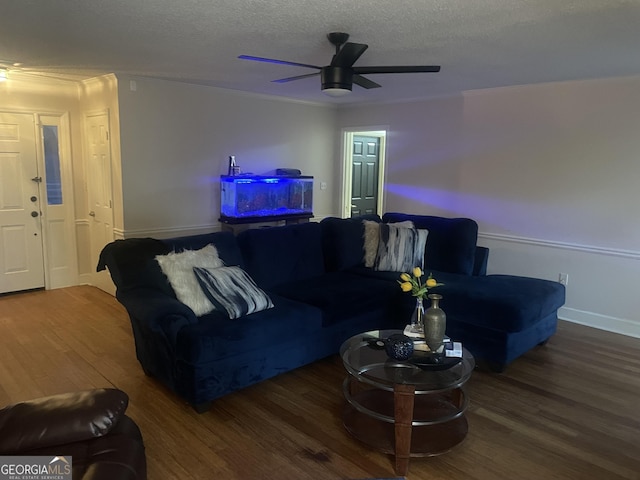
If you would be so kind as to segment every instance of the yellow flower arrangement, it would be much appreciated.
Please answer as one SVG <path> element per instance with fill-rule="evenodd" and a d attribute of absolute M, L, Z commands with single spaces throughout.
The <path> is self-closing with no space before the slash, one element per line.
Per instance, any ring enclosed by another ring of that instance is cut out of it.
<path fill-rule="evenodd" d="M 410 275 L 407 273 L 402 273 L 400 276 L 401 281 L 398 281 L 403 292 L 411 292 L 412 296 L 419 298 L 426 298 L 429 289 L 437 286 L 444 285 L 443 283 L 438 283 L 433 277 L 431 272 L 424 283 L 421 282 L 421 278 L 423 273 L 420 267 L 415 267 Z"/>

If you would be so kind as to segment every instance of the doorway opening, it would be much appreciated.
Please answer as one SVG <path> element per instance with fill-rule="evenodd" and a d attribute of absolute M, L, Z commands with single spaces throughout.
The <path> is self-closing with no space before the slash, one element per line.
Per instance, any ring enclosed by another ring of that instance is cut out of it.
<path fill-rule="evenodd" d="M 343 193 L 341 209 L 343 218 L 367 214 L 375 214 L 382 215 L 384 206 L 385 155 L 386 149 L 386 129 L 375 129 L 358 128 L 343 131 Z"/>

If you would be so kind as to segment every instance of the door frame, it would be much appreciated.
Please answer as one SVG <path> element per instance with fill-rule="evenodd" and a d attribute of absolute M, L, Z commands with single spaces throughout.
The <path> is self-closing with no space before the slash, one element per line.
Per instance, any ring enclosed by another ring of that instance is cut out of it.
<path fill-rule="evenodd" d="M 385 202 L 384 187 L 386 180 L 387 169 L 386 168 L 386 142 L 388 126 L 374 126 L 372 127 L 357 127 L 343 128 L 342 133 L 342 195 L 340 207 L 340 212 L 341 218 L 351 218 L 352 178 L 353 148 L 352 148 L 354 136 L 362 136 L 375 137 L 379 139 L 378 186 L 377 210 L 380 217 L 384 211 Z"/>

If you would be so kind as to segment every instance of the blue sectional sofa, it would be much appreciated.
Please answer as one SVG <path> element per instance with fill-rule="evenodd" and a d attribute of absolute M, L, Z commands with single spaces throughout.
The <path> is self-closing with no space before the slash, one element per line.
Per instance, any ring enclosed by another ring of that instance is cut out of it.
<path fill-rule="evenodd" d="M 443 297 L 441 305 L 447 314 L 447 335 L 461 342 L 479 359 L 500 370 L 516 358 L 549 338 L 555 332 L 558 308 L 564 303 L 564 287 L 558 283 L 537 279 L 499 275 L 485 275 L 489 250 L 477 246 L 477 224 L 472 220 L 389 213 L 382 218 L 374 215 L 349 219 L 327 218 L 320 222 L 247 230 L 235 237 L 230 231 L 160 240 L 150 238 L 118 240 L 106 246 L 101 253 L 98 269 L 108 269 L 117 288 L 116 297 L 125 307 L 130 317 L 138 360 L 147 374 L 156 378 L 200 412 L 208 410 L 213 400 L 231 392 L 336 353 L 344 340 L 358 333 L 374 329 L 403 328 L 408 322 L 414 303 L 413 297 L 401 291 L 397 282 L 400 272 L 377 271 L 363 265 L 364 220 L 391 223 L 410 219 L 416 228 L 428 230 L 423 268 L 445 284 L 438 288 Z M 224 265 L 241 267 L 269 297 L 274 307 L 234 319 L 217 310 L 201 316 L 179 301 L 155 258 L 173 251 L 197 250 L 210 244 L 214 245 Z"/>

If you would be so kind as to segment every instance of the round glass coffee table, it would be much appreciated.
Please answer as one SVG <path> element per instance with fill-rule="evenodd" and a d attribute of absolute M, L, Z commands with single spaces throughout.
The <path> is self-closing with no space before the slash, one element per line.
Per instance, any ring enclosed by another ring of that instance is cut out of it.
<path fill-rule="evenodd" d="M 350 338 L 341 345 L 340 353 L 345 367 L 349 375 L 344 381 L 343 390 L 346 401 L 343 417 L 345 427 L 354 437 L 383 452 L 395 455 L 395 467 L 397 475 L 407 475 L 410 457 L 430 456 L 445 453 L 463 441 L 468 431 L 468 425 L 464 414 L 469 404 L 465 386 L 475 366 L 474 357 L 464 348 L 462 359 L 446 359 L 446 364 L 428 364 L 419 360 L 419 352 L 407 361 L 400 361 L 389 358 L 382 342 L 391 335 L 402 332 L 398 330 L 380 330 L 362 333 Z M 413 340 L 417 349 L 424 345 L 424 340 Z"/>

